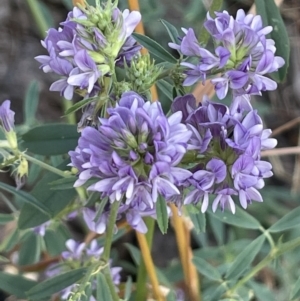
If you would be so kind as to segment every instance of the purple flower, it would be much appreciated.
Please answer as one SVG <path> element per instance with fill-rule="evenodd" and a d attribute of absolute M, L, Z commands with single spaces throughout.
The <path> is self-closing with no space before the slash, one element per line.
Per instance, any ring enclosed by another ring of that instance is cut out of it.
<path fill-rule="evenodd" d="M 41 55 L 36 57 L 36 60 L 41 63 L 41 67 L 44 72 L 53 72 L 62 77 L 51 85 L 50 90 L 57 91 L 68 100 L 72 99 L 74 91 L 78 92 L 81 96 L 88 97 L 98 95 L 101 83 L 101 78 L 111 72 L 115 72 L 111 68 L 111 62 L 115 62 L 118 66 L 124 66 L 124 58 L 128 66 L 134 56 L 139 52 L 141 48 L 131 36 L 134 29 L 140 21 L 141 17 L 140 13 L 136 11 L 130 12 L 126 10 L 123 12 L 116 8 L 114 4 L 108 3 L 106 7 L 98 6 L 95 8 L 88 5 L 84 11 L 76 7 L 68 15 L 66 21 L 61 23 L 62 28 L 49 30 L 45 39 L 42 43 L 43 47 L 47 50 L 48 55 Z M 99 22 L 95 23 L 95 15 L 99 18 Z"/>
<path fill-rule="evenodd" d="M 186 95 L 175 99 L 172 105 L 172 112 L 183 111 L 185 118 L 185 122 L 193 134 L 188 142 L 188 149 L 193 152 L 197 151 L 199 156 L 191 169 L 194 175 L 187 180 L 190 188 L 184 200 L 184 204 L 194 204 L 201 203 L 201 211 L 205 212 L 209 205 L 210 196 L 215 195 L 211 206 L 214 212 L 219 205 L 223 211 L 226 206 L 234 213 L 235 211 L 235 202 L 233 196 L 238 196 L 241 206 L 244 208 L 253 201 L 262 202 L 262 198 L 258 190 L 264 186 L 264 179 L 272 176 L 272 167 L 270 163 L 265 161 L 260 160 L 260 156 L 261 150 L 274 148 L 276 144 L 276 140 L 269 137 L 272 131 L 263 129 L 262 121 L 257 112 L 248 105 L 247 98 L 240 108 L 236 106 L 230 110 L 225 105 L 211 102 L 206 97 L 196 109 L 196 99 L 191 95 Z"/>
<path fill-rule="evenodd" d="M 39 235 L 43 237 L 44 237 L 45 234 L 48 227 L 50 226 L 51 222 L 49 221 L 46 222 L 34 228 L 33 229 L 34 232 Z"/>
<path fill-rule="evenodd" d="M 239 10 L 235 19 L 225 11 L 221 12 L 216 12 L 216 17 L 212 18 L 208 13 L 207 20 L 204 25 L 211 36 L 216 46 L 214 53 L 211 52 L 201 47 L 194 33 L 193 29 L 183 29 L 185 35 L 181 40 L 180 45 L 169 43 L 169 46 L 176 49 L 184 55 L 198 58 L 198 63 L 194 64 L 187 62 L 181 64 L 187 68 L 184 85 L 192 85 L 198 81 L 202 81 L 209 77 L 213 77 L 212 83 L 215 85 L 215 89 L 218 97 L 222 100 L 227 94 L 229 88 L 232 89 L 234 96 L 246 94 L 259 94 L 263 91 L 270 90 L 275 90 L 277 86 L 275 82 L 264 75 L 277 71 L 285 63 L 281 57 L 275 56 L 274 40 L 266 38 L 266 35 L 272 31 L 272 27 L 270 26 L 264 28 L 262 24 L 262 20 L 260 16 L 246 15 L 243 10 Z M 214 74 L 220 74 L 216 78 Z"/>
<path fill-rule="evenodd" d="M 120 213 L 126 213 L 128 221 L 143 232 L 145 228 L 137 215 L 138 211 L 141 216 L 148 215 L 153 216 L 153 210 L 159 194 L 167 199 L 180 193 L 178 187 L 191 176 L 190 171 L 177 167 L 187 150 L 187 142 L 192 134 L 185 125 L 181 123 L 182 113 L 178 111 L 167 118 L 164 114 L 159 102 L 152 103 L 146 102 L 137 94 L 133 92 L 126 92 L 122 96 L 117 107 L 108 109 L 109 118 L 100 118 L 100 124 L 97 129 L 88 127 L 83 130 L 76 150 L 69 153 L 71 157 L 72 166 L 76 167 L 79 172 L 79 177 L 74 186 L 81 186 L 90 178 L 99 179 L 96 183 L 89 186 L 88 190 L 100 192 L 102 198 L 109 197 L 110 202 L 121 201 L 126 207 L 120 206 Z M 105 222 L 104 216 L 95 222 L 93 228 L 103 231 Z"/>
<path fill-rule="evenodd" d="M 84 243 L 79 243 L 72 239 L 66 241 L 66 246 L 68 250 L 62 253 L 62 257 L 63 261 L 55 265 L 51 265 L 46 271 L 45 274 L 47 278 L 51 278 L 63 273 L 71 270 L 77 267 L 91 267 L 92 264 L 95 264 L 95 259 L 99 260 L 104 248 L 98 244 L 97 240 L 92 240 L 88 246 Z M 120 284 L 121 277 L 120 274 L 122 268 L 118 267 L 112 267 L 112 260 L 109 260 L 110 271 L 113 282 L 116 286 Z M 60 296 L 62 300 L 67 300 L 72 293 L 77 289 L 78 284 L 74 284 L 60 291 Z M 89 280 L 91 280 L 92 289 L 95 290 L 97 285 L 95 277 Z M 90 301 L 96 301 L 95 297 L 91 295 Z M 69 262 L 65 263 L 66 259 Z"/>
<path fill-rule="evenodd" d="M 88 94 L 89 93 L 93 90 L 94 85 L 101 74 L 98 69 L 97 66 L 93 60 L 91 59 L 86 50 L 80 50 L 75 54 L 74 59 L 75 63 L 78 67 L 79 73 L 77 70 L 76 74 L 71 74 L 67 81 L 68 84 L 72 86 L 77 86 L 81 88 L 79 89 L 87 89 Z"/>
<path fill-rule="evenodd" d="M 13 130 L 14 128 L 14 118 L 15 112 L 11 110 L 10 109 L 10 104 L 11 104 L 10 100 L 6 100 L 1 104 L 0 109 L 0 122 L 4 131 L 7 132 L 9 132 Z"/>

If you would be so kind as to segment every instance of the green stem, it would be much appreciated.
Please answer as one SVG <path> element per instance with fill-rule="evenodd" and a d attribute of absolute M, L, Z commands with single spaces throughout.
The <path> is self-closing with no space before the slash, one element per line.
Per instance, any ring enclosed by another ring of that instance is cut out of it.
<path fill-rule="evenodd" d="M 27 3 L 35 20 L 36 23 L 41 35 L 44 38 L 46 36 L 46 32 L 49 28 L 47 23 L 44 18 L 44 16 L 39 6 L 38 1 L 34 0 L 27 0 Z"/>
<path fill-rule="evenodd" d="M 146 300 L 147 298 L 147 288 L 146 284 L 147 276 L 147 271 L 142 256 L 141 256 L 137 277 L 137 289 L 135 299 L 138 300 Z M 146 225 L 148 229 L 148 231 L 145 236 L 150 250 L 151 250 L 154 231 L 155 221 L 153 218 L 146 217 L 144 220 Z"/>
<path fill-rule="evenodd" d="M 75 112 L 72 112 L 68 114 L 67 113 L 66 118 L 68 123 L 71 124 L 76 124 L 76 119 Z M 63 104 L 64 112 L 65 112 L 73 105 L 72 101 L 64 99 L 63 100 Z"/>
<path fill-rule="evenodd" d="M 103 252 L 101 258 L 105 263 L 108 263 L 110 256 L 111 247 L 114 233 L 116 219 L 117 217 L 118 211 L 121 201 L 114 201 L 110 209 L 109 223 L 108 224 L 105 237 L 104 251 Z M 119 301 L 119 298 L 116 292 L 114 284 L 112 279 L 111 276 L 110 270 L 108 264 L 103 270 L 103 272 L 110 290 L 112 297 L 114 301 Z"/>
<path fill-rule="evenodd" d="M 63 171 L 45 163 L 35 158 L 30 156 L 25 153 L 20 153 L 20 155 L 29 161 L 33 163 L 38 165 L 43 168 L 62 177 L 67 178 L 71 176 L 68 172 Z"/>
<path fill-rule="evenodd" d="M 262 269 L 270 263 L 270 262 L 284 253 L 293 249 L 300 246 L 300 238 L 297 238 L 289 242 L 278 245 L 280 246 L 275 246 L 265 258 L 260 262 L 244 277 L 237 282 L 230 290 L 226 292 L 226 296 L 231 296 L 237 289 L 248 281 L 253 277 Z"/>
<path fill-rule="evenodd" d="M 261 226 L 259 229 L 266 237 L 269 242 L 271 249 L 274 249 L 275 248 L 275 244 L 273 239 L 269 232 L 267 231 L 269 230 L 267 230 Z"/>

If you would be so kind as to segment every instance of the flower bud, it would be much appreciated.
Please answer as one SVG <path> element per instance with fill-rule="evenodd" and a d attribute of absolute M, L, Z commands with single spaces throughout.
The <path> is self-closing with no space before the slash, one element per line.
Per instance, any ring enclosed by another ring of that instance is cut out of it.
<path fill-rule="evenodd" d="M 73 6 L 84 7 L 86 6 L 85 1 L 86 0 L 72 0 Z"/>
<path fill-rule="evenodd" d="M 25 158 L 21 157 L 19 165 L 16 170 L 15 179 L 17 187 L 17 189 L 20 189 L 25 183 L 26 177 L 27 179 L 28 171 L 28 162 Z"/>

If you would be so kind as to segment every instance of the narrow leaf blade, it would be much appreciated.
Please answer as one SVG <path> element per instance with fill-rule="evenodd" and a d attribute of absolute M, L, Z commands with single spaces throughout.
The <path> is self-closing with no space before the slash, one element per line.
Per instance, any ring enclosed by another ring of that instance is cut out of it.
<path fill-rule="evenodd" d="M 146 36 L 140 34 L 134 33 L 133 35 L 136 40 L 143 46 L 152 54 L 158 57 L 164 61 L 169 61 L 167 62 L 175 63 L 177 62 L 176 58 L 171 55 L 173 54 L 171 54 L 155 41 Z"/>
<path fill-rule="evenodd" d="M 168 226 L 169 216 L 168 218 L 167 204 L 165 200 L 162 196 L 159 196 L 157 200 L 156 207 L 157 222 L 160 229 L 163 234 L 164 234 L 167 232 Z"/>
<path fill-rule="evenodd" d="M 81 268 L 79 269 L 73 270 L 59 275 L 55 277 L 46 280 L 38 284 L 31 289 L 27 292 L 27 296 L 31 299 L 29 300 L 37 301 L 41 300 L 44 298 L 49 297 L 53 294 L 59 292 L 65 288 L 77 282 L 84 277 L 85 274 L 87 270 L 87 268 Z"/>
<path fill-rule="evenodd" d="M 170 23 L 165 20 L 162 19 L 160 20 L 162 24 L 163 24 L 167 31 L 173 43 L 178 44 L 179 40 L 178 37 L 179 39 L 179 34 L 175 26 L 174 26 Z"/>
<path fill-rule="evenodd" d="M 261 235 L 258 237 L 252 242 L 238 255 L 233 263 L 227 272 L 225 277 L 229 279 L 236 278 L 240 276 L 251 264 L 255 257 L 261 249 L 263 244 L 265 240 L 265 235 Z"/>
<path fill-rule="evenodd" d="M 193 263 L 194 263 L 199 273 L 210 279 L 214 281 L 220 281 L 222 277 L 218 270 L 203 259 L 199 257 L 194 257 L 193 259 Z"/>
<path fill-rule="evenodd" d="M 36 199 L 35 197 L 28 193 L 23 191 L 17 190 L 16 188 L 1 182 L 0 183 L 0 188 L 4 190 L 13 194 L 18 197 L 18 199 L 22 201 L 26 204 L 28 204 L 34 207 L 44 214 L 50 216 L 50 213 L 47 207 Z"/>
<path fill-rule="evenodd" d="M 273 31 L 270 33 L 270 37 L 275 41 L 276 51 L 276 55 L 282 57 L 285 61 L 285 65 L 280 68 L 278 72 L 272 74 L 272 77 L 277 81 L 282 82 L 286 76 L 289 63 L 290 50 L 290 46 L 288 34 L 285 25 L 281 16 L 280 11 L 276 4 L 274 0 L 265 0 L 263 1 L 259 0 L 255 0 L 257 10 L 262 17 L 264 25 L 270 25 L 273 27 Z"/>
<path fill-rule="evenodd" d="M 224 212 L 223 212 L 219 210 L 217 212 L 213 213 L 210 208 L 207 212 L 212 216 L 212 217 L 220 220 L 228 224 L 234 225 L 242 228 L 251 229 L 259 229 L 261 226 L 259 222 L 253 217 L 244 210 L 238 207 L 236 208 L 236 212 L 237 213 L 233 214 L 228 210 L 224 210 Z"/>
<path fill-rule="evenodd" d="M 26 299 L 26 295 L 25 292 L 29 290 L 37 284 L 37 282 L 27 279 L 20 275 L 15 275 L 9 274 L 2 272 L 0 272 L 0 289 L 12 295 L 14 295 L 19 299 Z"/>
<path fill-rule="evenodd" d="M 33 128 L 21 136 L 23 140 L 22 147 L 29 150 L 31 153 L 47 156 L 52 156 L 56 155 L 65 154 L 76 147 L 78 142 L 79 136 L 76 125 L 64 124 L 48 124 L 44 125 L 41 125 Z"/>
<path fill-rule="evenodd" d="M 299 226 L 300 222 L 300 206 L 296 208 L 292 210 L 292 211 L 285 215 L 279 220 L 275 223 L 268 229 L 270 232 L 274 232 L 274 233 L 283 231 Z"/>

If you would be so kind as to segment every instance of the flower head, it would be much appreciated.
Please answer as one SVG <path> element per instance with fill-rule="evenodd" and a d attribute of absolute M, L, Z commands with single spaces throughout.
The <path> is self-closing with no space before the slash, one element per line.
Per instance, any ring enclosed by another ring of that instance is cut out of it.
<path fill-rule="evenodd" d="M 41 67 L 44 72 L 53 72 L 62 77 L 51 85 L 50 90 L 54 91 L 58 91 L 67 99 L 72 99 L 74 91 L 84 96 L 89 97 L 100 91 L 101 78 L 114 72 L 111 68 L 113 63 L 124 67 L 124 60 L 129 64 L 133 57 L 138 53 L 141 48 L 136 42 L 131 35 L 134 29 L 141 19 L 140 13 L 136 11 L 130 12 L 126 9 L 123 13 L 117 8 L 115 3 L 107 3 L 104 7 L 100 6 L 94 7 L 88 5 L 85 7 L 74 7 L 65 21 L 61 23 L 62 27 L 57 30 L 52 28 L 48 31 L 45 40 L 41 42 L 43 46 L 48 51 L 48 55 L 41 55 L 36 57 L 36 60 L 41 63 Z"/>
<path fill-rule="evenodd" d="M 197 153 L 196 160 L 197 164 L 192 167 L 193 176 L 187 180 L 191 187 L 184 201 L 185 204 L 196 203 L 202 202 L 201 211 L 205 212 L 209 205 L 209 196 L 214 194 L 214 200 L 211 206 L 214 212 L 219 205 L 223 209 L 228 206 L 234 214 L 235 210 L 235 204 L 233 196 L 238 196 L 241 206 L 244 208 L 253 201 L 257 201 L 261 202 L 262 198 L 258 190 L 264 186 L 264 178 L 272 177 L 272 167 L 270 163 L 260 159 L 261 150 L 270 149 L 275 148 L 277 141 L 269 137 L 272 131 L 263 129 L 262 121 L 257 112 L 253 110 L 247 111 L 245 107 L 241 109 L 239 114 L 222 104 L 214 103 L 205 98 L 196 110 L 190 110 L 196 106 L 196 102 L 192 103 L 193 95 L 187 95 L 175 99 L 172 106 L 173 113 L 179 110 L 190 113 L 185 117 L 185 122 L 193 134 L 188 142 L 188 148 L 192 151 Z"/>
<path fill-rule="evenodd" d="M 146 102 L 137 94 L 133 92 L 126 92 L 122 96 L 117 107 L 108 109 L 109 118 L 100 118 L 100 124 L 97 129 L 88 127 L 83 130 L 76 150 L 69 153 L 71 157 L 72 165 L 79 170 L 79 177 L 74 186 L 82 186 L 89 178 L 96 178 L 97 182 L 88 187 L 88 190 L 97 191 L 101 193 L 102 198 L 108 197 L 110 202 L 122 201 L 120 212 L 124 213 L 131 224 L 143 228 L 142 221 L 137 214 L 153 216 L 153 210 L 159 194 L 167 199 L 180 193 L 177 186 L 191 176 L 190 171 L 177 167 L 187 150 L 187 142 L 192 134 L 185 125 L 181 123 L 182 113 L 178 112 L 167 118 L 164 114 L 159 102 L 152 103 Z M 102 223 L 93 226 L 102 229 Z M 105 224 L 105 215 L 100 218 Z"/>
<path fill-rule="evenodd" d="M 253 94 L 259 94 L 263 91 L 270 90 L 275 90 L 277 86 L 275 82 L 264 75 L 277 71 L 285 63 L 281 57 L 275 56 L 274 40 L 266 38 L 266 35 L 272 31 L 272 26 L 263 27 L 261 16 L 245 15 L 244 10 L 239 10 L 235 19 L 225 11 L 221 12 L 216 12 L 216 17 L 212 18 L 208 12 L 207 21 L 203 24 L 210 34 L 216 46 L 213 53 L 208 50 L 201 47 L 195 35 L 193 29 L 183 29 L 185 35 L 182 39 L 180 45 L 169 43 L 169 46 L 179 51 L 183 54 L 190 57 L 197 57 L 199 62 L 195 65 L 184 61 L 182 65 L 188 68 L 186 72 L 186 78 L 183 85 L 191 85 L 198 81 L 203 81 L 209 76 L 216 74 L 221 74 L 212 79 L 218 98 L 223 99 L 226 95 L 230 87 L 233 91 L 234 95 Z"/>

